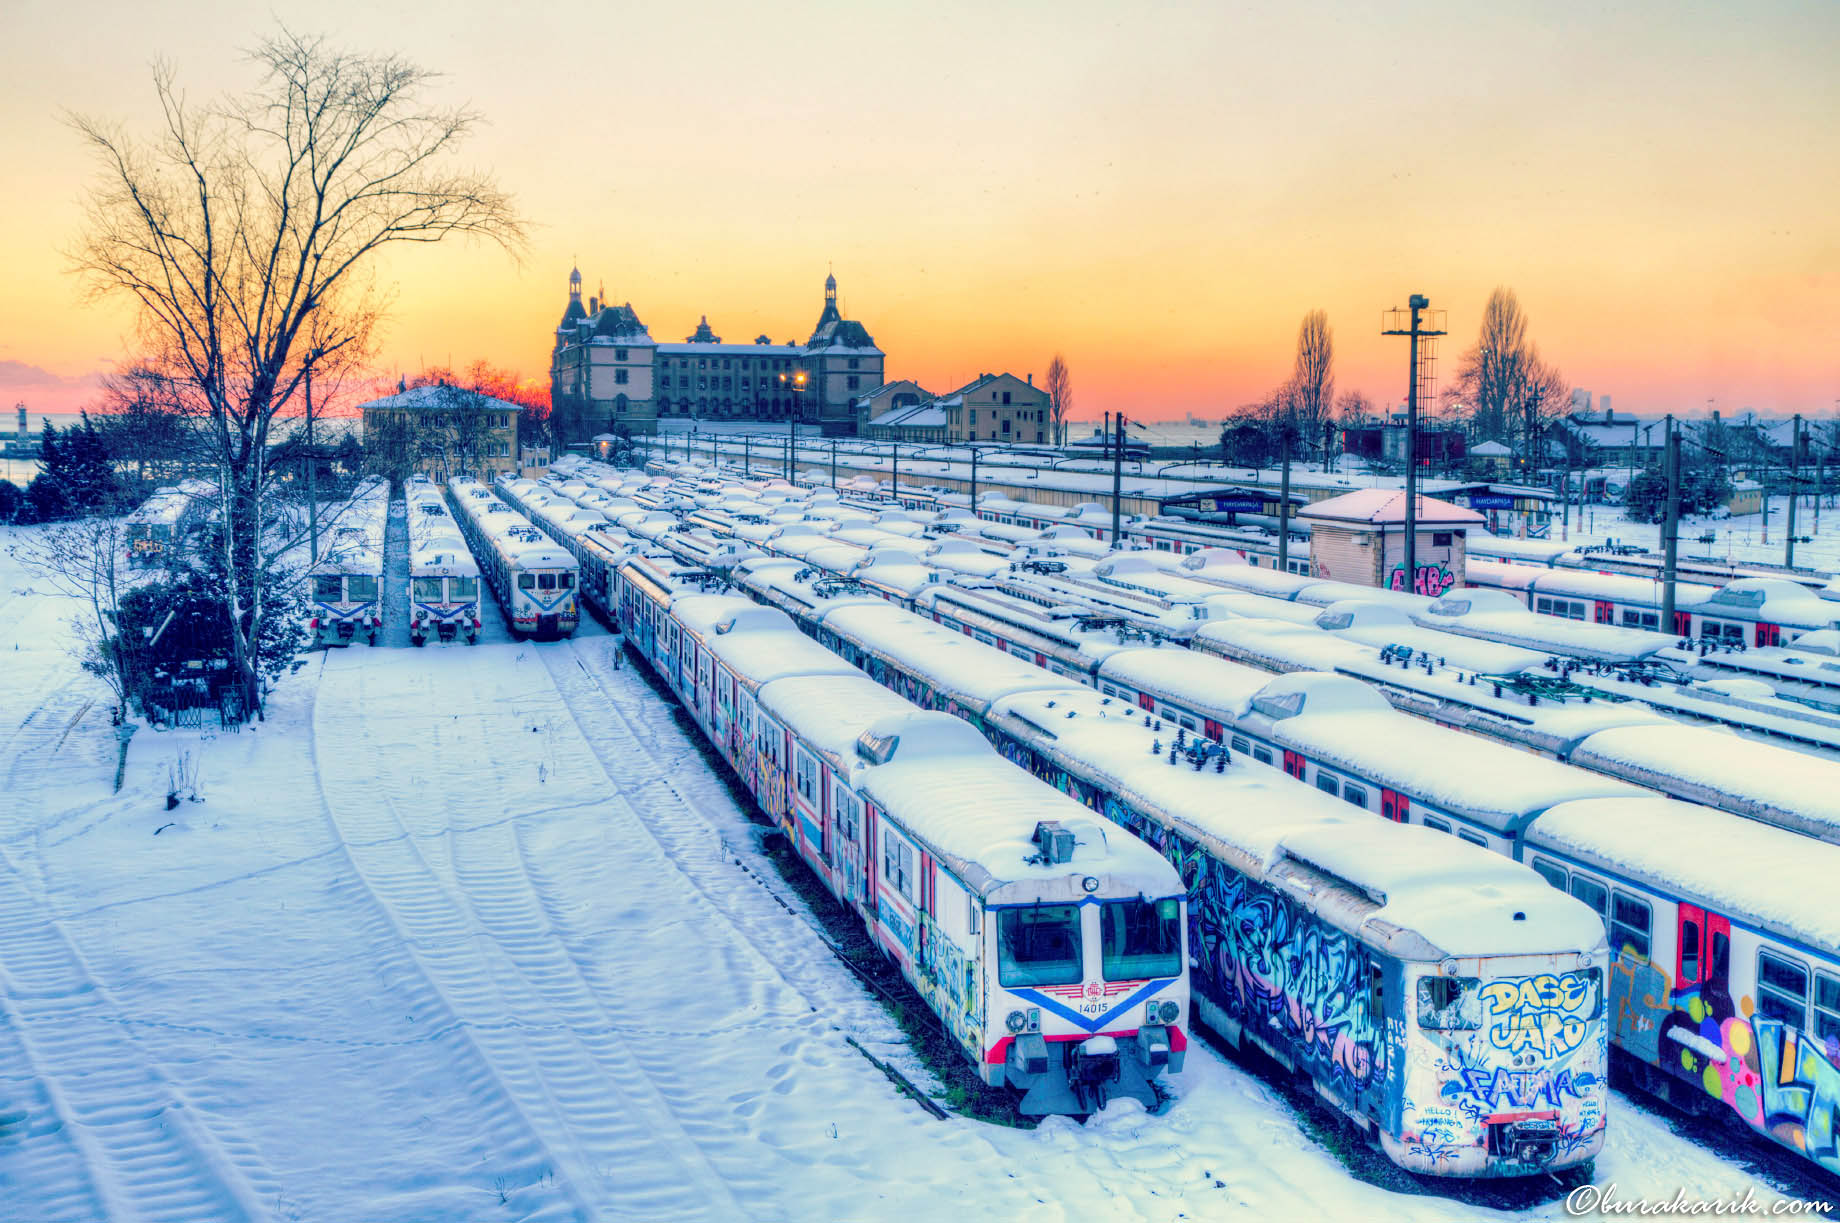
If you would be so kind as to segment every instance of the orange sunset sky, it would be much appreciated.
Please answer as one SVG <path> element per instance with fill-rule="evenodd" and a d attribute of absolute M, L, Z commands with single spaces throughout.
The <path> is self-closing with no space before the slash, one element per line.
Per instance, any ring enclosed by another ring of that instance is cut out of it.
<path fill-rule="evenodd" d="M 1288 374 L 1298 319 L 1320 306 L 1336 331 L 1339 384 L 1387 400 L 1403 395 L 1404 342 L 1379 337 L 1381 311 L 1420 291 L 1449 312 L 1442 373 L 1450 375 L 1493 285 L 1516 288 L 1542 349 L 1571 381 L 1634 411 L 1836 412 L 1840 375 L 1840 3 L 1385 4 L 843 3 L 550 4 L 244 3 L 180 0 L 155 5 L 0 0 L 0 408 L 73 409 L 129 346 L 126 310 L 85 303 L 65 261 L 90 165 L 59 114 L 66 107 L 149 128 L 151 59 L 168 58 L 195 97 L 251 83 L 241 52 L 280 20 L 355 48 L 401 51 L 444 73 L 443 99 L 472 102 L 490 122 L 466 151 L 514 193 L 532 231 L 524 259 L 455 244 L 409 251 L 381 269 L 396 294 L 378 372 L 487 360 L 542 379 L 572 260 L 666 341 L 687 336 L 703 313 L 726 340 L 805 338 L 817 316 L 826 265 L 835 268 L 846 313 L 864 322 L 888 355 L 888 372 L 943 391 L 987 369 L 1040 374 L 1058 348 L 1074 368 L 1077 415 L 1212 416 L 1257 396 Z"/>

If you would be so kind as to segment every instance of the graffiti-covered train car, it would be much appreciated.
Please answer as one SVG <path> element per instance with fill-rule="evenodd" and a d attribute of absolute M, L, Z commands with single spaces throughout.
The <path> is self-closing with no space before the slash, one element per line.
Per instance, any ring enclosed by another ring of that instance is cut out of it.
<path fill-rule="evenodd" d="M 1732 1117 L 1840 1177 L 1836 1124 L 1840 1109 L 1840 906 L 1833 903 L 1833 882 L 1840 877 L 1840 847 L 1674 799 L 1590 799 L 1557 805 L 1526 832 L 1526 860 L 1555 887 L 1583 901 L 1608 925 L 1612 952 L 1608 995 L 1611 1035 L 1646 1088 L 1684 1107 Z"/>
<path fill-rule="evenodd" d="M 1432 830 L 1392 824 L 1229 755 L 1204 740 L 1166 741 L 1132 704 L 1087 689 L 1017 694 L 997 701 L 985 719 L 1004 755 L 1163 850 L 1188 885 L 1193 997 L 1200 1017 L 1234 1044 L 1250 1042 L 1300 1074 L 1402 1167 L 1441 1176 L 1512 1176 L 1586 1168 L 1604 1140 L 1609 1049 L 1604 994 L 1608 955 L 1604 928 L 1587 904 L 1554 894 L 1526 867 Z"/>

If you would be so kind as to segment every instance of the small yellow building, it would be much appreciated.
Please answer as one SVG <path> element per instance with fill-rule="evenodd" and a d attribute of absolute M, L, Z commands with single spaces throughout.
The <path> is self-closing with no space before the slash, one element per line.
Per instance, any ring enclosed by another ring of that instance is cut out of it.
<path fill-rule="evenodd" d="M 519 460 L 517 430 L 520 405 L 468 389 L 442 383 L 400 390 L 397 394 L 366 403 L 361 407 L 364 444 L 378 466 L 422 473 L 441 483 L 465 475 L 489 483 L 498 474 L 517 471 Z"/>
<path fill-rule="evenodd" d="M 1313 576 L 1366 586 L 1405 591 L 1435 597 L 1465 583 L 1466 530 L 1484 525 L 1484 517 L 1475 511 L 1421 496 L 1415 500 L 1415 574 L 1405 574 L 1405 492 L 1369 488 L 1317 502 L 1298 511 L 1297 518 L 1311 522 L 1310 558 Z"/>

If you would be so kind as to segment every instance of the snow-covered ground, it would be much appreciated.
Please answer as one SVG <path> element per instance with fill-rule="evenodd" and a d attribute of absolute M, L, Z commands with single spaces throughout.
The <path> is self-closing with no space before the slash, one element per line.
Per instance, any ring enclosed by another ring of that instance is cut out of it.
<path fill-rule="evenodd" d="M 1678 552 L 1682 559 L 1708 559 L 1746 563 L 1785 564 L 1788 497 L 1772 497 L 1767 527 L 1762 513 L 1728 517 L 1686 517 L 1680 522 Z M 1570 530 L 1563 527 L 1563 515 L 1556 515 L 1550 538 L 1570 542 L 1574 547 L 1614 539 L 1659 553 L 1661 549 L 1661 526 L 1628 522 L 1621 506 L 1572 506 Z M 1796 544 L 1794 559 L 1798 567 L 1840 572 L 1840 506 L 1825 498 L 1817 520 L 1812 497 L 1799 498 L 1795 535 L 1802 537 L 1812 536 L 1812 542 Z M 1709 531 L 1714 539 L 1703 543 L 1701 536 Z"/>
<path fill-rule="evenodd" d="M 1457 1196 L 1398 1193 L 1354 1180 L 1264 1080 L 1195 1048 L 1164 1116 L 1117 1104 L 1085 1126 L 1055 1119 L 1032 1131 L 928 1117 L 850 1044 L 850 1040 L 930 1084 L 883 1007 L 835 960 L 755 845 L 756 830 L 613 638 L 599 629 L 567 643 L 515 644 L 496 634 L 480 645 L 319 653 L 274 692 L 267 721 L 228 731 L 138 732 L 121 792 L 112 792 L 117 747 L 100 693 L 63 652 L 69 604 L 29 593 L 30 577 L 0 554 L 0 1217 L 28 1220 L 937 1219 L 1146 1220 L 1319 1216 L 1409 1220 L 1567 1216 L 1556 1198 L 1509 1217 Z M 1777 1196 L 1738 1167 L 1675 1135 L 1663 1120 L 1621 1099 L 1597 1178 L 1623 1198 Z M 199 801 L 165 807 L 172 777 L 194 776 Z"/>

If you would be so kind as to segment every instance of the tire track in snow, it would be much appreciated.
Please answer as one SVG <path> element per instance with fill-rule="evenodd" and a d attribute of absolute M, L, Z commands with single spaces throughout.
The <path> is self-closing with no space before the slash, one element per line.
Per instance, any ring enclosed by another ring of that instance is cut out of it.
<path fill-rule="evenodd" d="M 8 1083 L 0 1100 L 0 1141 L 13 1148 L 7 1198 L 18 1201 L 18 1190 L 29 1190 L 39 1219 L 174 1221 L 261 1219 L 278 1185 L 250 1144 L 214 1137 L 181 1090 L 153 1065 L 121 1022 L 121 1011 L 51 915 L 31 899 L 9 857 L 0 853 L 0 1083 Z"/>
<path fill-rule="evenodd" d="M 550 650 L 541 655 L 579 728 L 617 786 L 647 815 L 641 823 L 646 833 L 691 881 L 713 881 L 715 886 L 696 885 L 781 979 L 807 999 L 824 999 L 831 1020 L 930 1094 L 939 1094 L 941 1085 L 882 1006 L 832 961 L 830 949 L 819 940 L 816 922 L 797 895 L 758 881 L 774 877 L 777 869 L 763 856 L 728 842 L 728 832 L 707 815 L 704 803 L 731 810 L 741 832 L 757 831 L 694 745 L 674 723 L 662 734 L 646 724 L 640 708 L 675 716 L 640 676 L 607 669 L 608 652 L 622 649 L 618 638 L 592 646 L 572 641 L 565 656 Z M 737 873 L 726 857 L 727 850 L 755 858 L 755 879 L 740 887 L 721 887 Z M 808 930 L 788 930 L 777 919 L 781 906 L 799 915 Z M 680 778 L 704 792 L 693 802 L 676 783 Z"/>
<path fill-rule="evenodd" d="M 418 791 L 416 809 L 434 812 L 438 827 L 413 831 L 388 786 L 374 785 L 373 742 L 365 732 L 363 664 L 328 665 L 315 715 L 316 754 L 325 750 L 328 726 L 352 730 L 339 746 L 349 759 L 330 780 L 328 812 L 361 881 L 390 922 L 440 1004 L 477 1054 L 498 1103 L 514 1112 L 549 1164 L 526 1178 L 532 1184 L 551 1171 L 582 1217 L 730 1218 L 745 1214 L 719 1171 L 708 1164 L 694 1136 L 677 1124 L 671 1108 L 550 928 L 528 877 L 514 819 L 461 828 L 440 814 L 465 806 L 456 794 Z M 487 713 L 499 705 L 488 692 L 443 690 L 503 666 L 504 650 L 459 656 L 423 673 L 415 703 L 426 709 L 466 708 L 471 716 L 444 727 L 440 752 L 478 763 L 508 749 L 515 764 L 529 762 L 521 743 L 498 741 L 511 726 Z"/>

